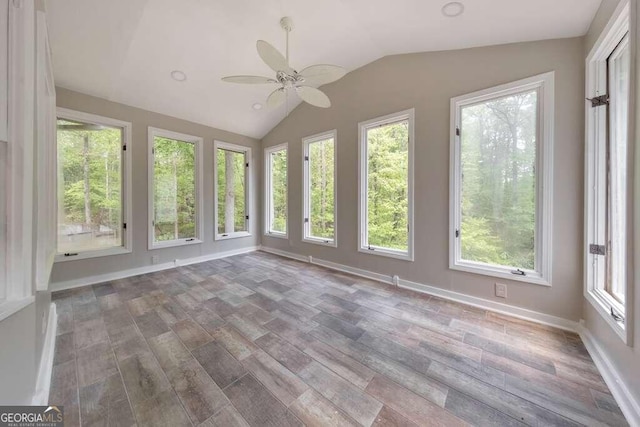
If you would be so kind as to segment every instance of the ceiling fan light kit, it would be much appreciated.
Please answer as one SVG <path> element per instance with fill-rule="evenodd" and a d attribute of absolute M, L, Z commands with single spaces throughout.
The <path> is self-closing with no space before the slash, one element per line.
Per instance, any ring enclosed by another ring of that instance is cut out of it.
<path fill-rule="evenodd" d="M 222 78 L 223 81 L 231 83 L 254 84 L 274 84 L 279 86 L 268 96 L 266 103 L 269 108 L 276 108 L 286 101 L 288 92 L 294 92 L 305 102 L 318 107 L 327 108 L 332 105 L 328 96 L 314 86 L 330 83 L 341 78 L 346 74 L 346 70 L 340 66 L 325 64 L 314 65 L 305 68 L 299 72 L 289 65 L 289 34 L 293 29 L 293 20 L 289 17 L 283 17 L 279 22 L 286 34 L 286 50 L 284 56 L 269 43 L 263 40 L 257 40 L 256 47 L 259 55 L 264 62 L 276 73 L 274 78 L 246 75 L 230 76 Z"/>

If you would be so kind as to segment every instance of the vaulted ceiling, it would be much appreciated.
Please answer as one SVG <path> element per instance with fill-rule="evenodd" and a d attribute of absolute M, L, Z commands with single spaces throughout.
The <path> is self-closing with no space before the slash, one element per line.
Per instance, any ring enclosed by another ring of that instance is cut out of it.
<path fill-rule="evenodd" d="M 255 48 L 256 39 L 265 39 L 284 52 L 284 33 L 279 24 L 280 17 L 291 16 L 295 24 L 290 43 L 291 64 L 298 70 L 316 63 L 338 64 L 351 71 L 386 55 L 426 51 L 445 50 L 525 41 L 580 36 L 585 34 L 601 0 L 465 0 L 465 12 L 457 18 L 446 18 L 440 11 L 447 0 L 219 0 L 47 0 L 47 9 L 56 85 L 103 98 L 257 138 L 261 138 L 285 116 L 285 108 L 253 110 L 253 103 L 262 103 L 273 88 L 269 86 L 227 84 L 219 80 L 225 75 L 252 74 L 272 77 L 273 73 L 259 58 Z M 188 76 L 185 82 L 174 81 L 169 74 L 174 70 L 181 70 Z"/>

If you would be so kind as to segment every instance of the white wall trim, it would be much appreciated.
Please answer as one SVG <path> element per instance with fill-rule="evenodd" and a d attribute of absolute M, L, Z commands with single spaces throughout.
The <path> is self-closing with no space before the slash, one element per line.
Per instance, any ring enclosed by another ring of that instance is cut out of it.
<path fill-rule="evenodd" d="M 35 391 L 32 400 L 32 405 L 46 405 L 48 404 L 55 351 L 55 346 L 57 331 L 57 311 L 55 303 L 51 303 L 50 307 L 46 333 L 37 378 Z"/>
<path fill-rule="evenodd" d="M 573 332 L 578 332 L 578 322 L 519 307 L 480 298 L 433 286 L 402 279 L 390 275 L 386 275 L 315 258 L 288 252 L 263 246 L 259 250 L 266 252 L 314 264 L 335 270 L 352 274 L 392 285 L 396 283 L 398 287 L 420 292 L 495 312 Z"/>
<path fill-rule="evenodd" d="M 619 406 L 630 425 L 635 426 L 640 426 L 640 402 L 631 392 L 627 387 L 618 371 L 608 357 L 605 352 L 591 333 L 584 325 L 582 320 L 578 326 L 578 331 L 585 346 Z"/>
<path fill-rule="evenodd" d="M 208 254 L 201 256 L 183 259 L 176 259 L 173 261 L 159 264 L 133 268 L 116 272 L 97 275 L 65 281 L 52 283 L 50 288 L 53 292 L 106 282 L 125 278 L 169 269 L 207 261 L 256 251 L 260 247 L 254 246 L 244 248 Z"/>

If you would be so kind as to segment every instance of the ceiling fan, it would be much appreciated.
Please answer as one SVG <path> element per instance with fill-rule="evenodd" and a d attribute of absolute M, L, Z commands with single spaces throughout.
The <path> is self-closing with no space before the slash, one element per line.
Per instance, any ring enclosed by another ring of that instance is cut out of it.
<path fill-rule="evenodd" d="M 260 57 L 276 74 L 275 78 L 245 75 L 229 76 L 221 79 L 226 82 L 248 84 L 275 84 L 279 86 L 267 98 L 267 106 L 274 108 L 285 102 L 288 91 L 295 92 L 303 101 L 318 107 L 327 108 L 331 106 L 330 100 L 326 94 L 314 87 L 332 82 L 341 78 L 346 74 L 346 70 L 340 66 L 324 64 L 309 66 L 299 72 L 289 65 L 289 34 L 293 28 L 293 23 L 290 17 L 283 17 L 279 23 L 286 33 L 286 56 L 282 55 L 279 51 L 266 41 L 262 40 L 257 40 L 257 50 Z"/>

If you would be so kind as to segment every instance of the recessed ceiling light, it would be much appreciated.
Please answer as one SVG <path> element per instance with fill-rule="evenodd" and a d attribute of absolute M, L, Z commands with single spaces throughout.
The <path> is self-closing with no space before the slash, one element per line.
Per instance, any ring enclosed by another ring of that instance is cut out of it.
<path fill-rule="evenodd" d="M 255 110 L 261 110 L 263 107 L 264 106 L 260 103 L 257 103 L 253 104 L 252 108 Z"/>
<path fill-rule="evenodd" d="M 185 73 L 179 70 L 175 70 L 171 72 L 171 76 L 173 79 L 177 81 L 182 82 L 186 81 L 187 77 Z"/>
<path fill-rule="evenodd" d="M 442 7 L 442 12 L 444 16 L 449 17 L 456 17 L 461 15 L 464 11 L 464 5 L 460 2 L 449 2 Z"/>

